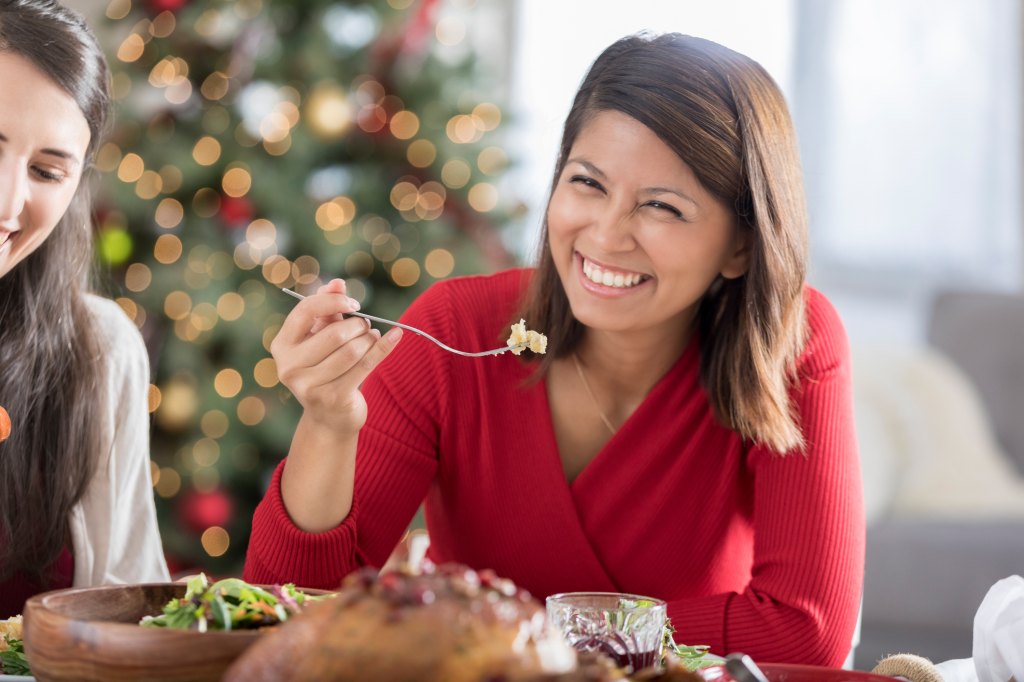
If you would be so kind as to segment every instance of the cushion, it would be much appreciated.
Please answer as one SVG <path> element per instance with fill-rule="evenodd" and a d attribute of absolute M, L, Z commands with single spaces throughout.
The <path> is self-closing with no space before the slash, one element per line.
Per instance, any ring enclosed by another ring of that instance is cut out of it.
<path fill-rule="evenodd" d="M 883 515 L 902 517 L 1024 518 L 1024 481 L 998 443 L 977 390 L 958 367 L 939 350 L 921 346 L 907 346 L 898 348 L 862 347 L 853 349 L 853 369 L 856 425 L 864 477 L 865 499 L 869 523 Z"/>

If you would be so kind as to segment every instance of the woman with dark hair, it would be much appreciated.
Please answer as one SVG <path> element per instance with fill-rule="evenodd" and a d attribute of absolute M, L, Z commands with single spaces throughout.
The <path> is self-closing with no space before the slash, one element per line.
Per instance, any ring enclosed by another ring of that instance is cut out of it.
<path fill-rule="evenodd" d="M 169 579 L 155 519 L 148 455 L 148 361 L 140 334 L 115 303 L 88 293 L 92 257 L 91 188 L 92 161 L 107 122 L 109 71 L 94 37 L 81 18 L 52 0 L 0 0 L 0 281 L 0 402 L 11 416 L 11 436 L 0 444 L 0 618 L 19 613 L 27 597 L 40 591 L 70 586 Z"/>
<path fill-rule="evenodd" d="M 568 115 L 551 191 L 538 267 L 453 280 L 434 285 L 407 312 L 403 321 L 465 349 L 495 347 L 519 317 L 549 337 L 549 353 L 538 359 L 460 359 L 415 336 L 398 346 L 394 330 L 382 338 L 359 319 L 341 317 L 356 307 L 337 279 L 295 307 L 272 345 L 280 377 L 305 408 L 288 455 L 255 515 L 245 574 L 252 580 L 331 587 L 360 564 L 382 565 L 422 500 L 430 536 L 429 559 L 493 569 L 541 597 L 560 591 L 623 591 L 664 598 L 680 642 L 709 644 L 718 654 L 740 650 L 762 660 L 841 665 L 850 650 L 860 601 L 864 550 L 864 521 L 853 423 L 848 344 L 833 306 L 805 283 L 807 226 L 795 135 L 783 97 L 770 76 L 755 61 L 707 40 L 674 34 L 628 37 L 610 46 L 590 68 Z"/>

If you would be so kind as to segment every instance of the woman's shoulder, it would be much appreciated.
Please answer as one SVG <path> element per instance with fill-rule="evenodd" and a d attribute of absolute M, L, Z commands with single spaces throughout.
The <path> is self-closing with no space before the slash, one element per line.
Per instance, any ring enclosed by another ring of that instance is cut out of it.
<path fill-rule="evenodd" d="M 838 311 L 830 300 L 822 292 L 807 284 L 804 289 L 804 306 L 807 329 L 807 341 L 799 363 L 803 371 L 809 373 L 817 373 L 849 364 L 850 351 L 846 330 Z"/>
<path fill-rule="evenodd" d="M 96 329 L 101 338 L 109 340 L 119 340 L 133 337 L 141 339 L 138 329 L 119 304 L 112 300 L 95 294 L 85 294 L 84 299 L 96 325 Z"/>
<path fill-rule="evenodd" d="M 809 328 L 813 331 L 831 332 L 836 330 L 843 331 L 843 325 L 838 312 L 833 303 L 819 290 L 810 285 L 804 285 L 804 294 L 805 312 Z"/>
<path fill-rule="evenodd" d="M 104 356 L 109 359 L 108 366 L 112 367 L 115 373 L 126 373 L 130 368 L 141 369 L 148 373 L 148 358 L 144 342 L 138 329 L 122 308 L 114 301 L 95 294 L 87 294 L 84 299 L 92 316 L 96 333 Z"/>

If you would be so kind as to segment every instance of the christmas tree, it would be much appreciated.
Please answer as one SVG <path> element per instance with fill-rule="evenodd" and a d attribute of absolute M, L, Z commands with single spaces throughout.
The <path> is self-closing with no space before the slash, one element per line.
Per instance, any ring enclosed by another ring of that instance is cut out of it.
<path fill-rule="evenodd" d="M 98 249 L 114 284 L 111 293 L 141 328 L 154 360 L 152 460 L 162 534 L 172 571 L 202 569 L 220 574 L 239 573 L 254 509 L 274 467 L 286 453 L 301 408 L 279 381 L 268 347 L 294 301 L 279 289 L 286 286 L 307 294 L 332 277 L 343 277 L 364 310 L 393 319 L 431 282 L 456 274 L 493 270 L 513 264 L 498 231 L 509 213 L 496 185 L 509 160 L 497 144 L 502 110 L 479 86 L 486 75 L 466 43 L 463 17 L 434 0 L 341 1 L 303 0 L 112 0 L 105 13 L 121 39 L 111 60 L 118 123 L 110 141 L 99 151 L 98 166 L 106 172 L 98 218 Z"/>

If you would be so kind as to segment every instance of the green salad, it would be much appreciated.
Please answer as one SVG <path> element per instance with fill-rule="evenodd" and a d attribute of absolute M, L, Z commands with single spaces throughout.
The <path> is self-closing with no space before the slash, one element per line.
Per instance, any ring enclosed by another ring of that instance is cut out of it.
<path fill-rule="evenodd" d="M 662 655 L 662 667 L 667 666 L 670 659 L 678 666 L 690 671 L 694 671 L 720 664 L 725 660 L 710 653 L 709 645 L 695 645 L 691 646 L 676 644 L 674 637 L 675 629 L 670 619 L 666 617 Z M 616 631 L 628 632 L 631 614 L 618 613 L 606 615 L 606 621 L 611 628 Z M 650 608 L 655 606 L 658 602 L 648 599 L 635 599 L 619 598 L 619 608 L 624 609 Z"/>
<path fill-rule="evenodd" d="M 211 584 L 205 574 L 201 573 L 187 579 L 185 596 L 171 600 L 160 615 L 143 617 L 139 624 L 144 627 L 158 627 L 178 629 L 195 629 L 201 632 L 212 630 L 229 631 L 239 629 L 254 629 L 283 622 L 300 611 L 305 603 L 323 598 L 306 594 L 296 589 L 293 584 L 277 585 L 267 589 L 250 584 L 236 578 L 227 578 Z"/>
<path fill-rule="evenodd" d="M 26 676 L 31 675 L 25 654 L 22 640 L 5 635 L 3 636 L 8 648 L 0 652 L 0 674 L 16 676 L 14 675 Z"/>
<path fill-rule="evenodd" d="M 720 664 L 725 660 L 710 653 L 708 645 L 699 645 L 689 646 L 677 644 L 674 639 L 675 630 L 670 620 L 666 619 L 663 652 L 663 665 L 668 663 L 667 658 L 674 658 L 675 664 L 689 671 L 695 671 Z"/>

